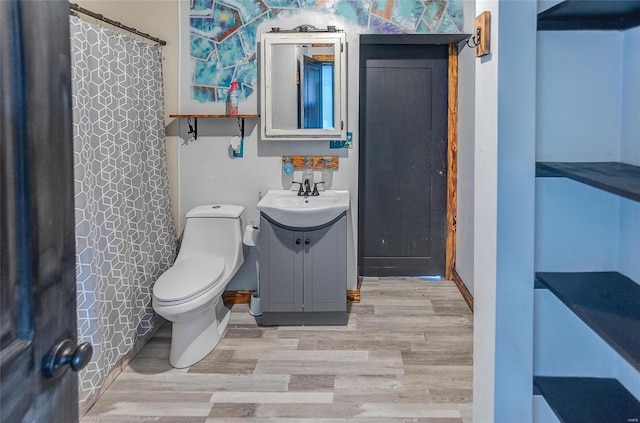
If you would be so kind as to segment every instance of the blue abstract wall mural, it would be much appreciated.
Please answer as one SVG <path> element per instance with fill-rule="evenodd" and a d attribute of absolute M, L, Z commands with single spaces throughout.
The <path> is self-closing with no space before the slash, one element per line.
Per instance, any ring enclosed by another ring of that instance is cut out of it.
<path fill-rule="evenodd" d="M 210 102 L 225 101 L 231 81 L 238 80 L 240 89 L 239 98 L 246 98 L 256 89 L 257 79 L 256 53 L 257 29 L 261 23 L 283 16 L 292 16 L 304 10 L 313 10 L 317 12 L 338 15 L 362 28 L 362 33 L 388 34 L 461 33 L 463 26 L 463 0 L 192 0 L 190 7 L 190 56 L 194 63 L 191 88 L 192 98 L 200 102 Z"/>

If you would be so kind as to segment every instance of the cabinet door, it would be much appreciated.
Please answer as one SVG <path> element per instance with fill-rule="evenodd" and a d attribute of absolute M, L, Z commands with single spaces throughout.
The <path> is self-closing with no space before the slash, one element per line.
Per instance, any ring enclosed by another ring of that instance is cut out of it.
<path fill-rule="evenodd" d="M 260 292 L 263 311 L 268 312 L 290 312 L 303 310 L 303 233 L 284 229 L 274 225 L 261 217 L 261 226 L 263 230 L 260 237 L 261 256 L 260 269 Z"/>
<path fill-rule="evenodd" d="M 346 311 L 346 216 L 327 228 L 317 230 L 304 233 L 304 311 Z"/>

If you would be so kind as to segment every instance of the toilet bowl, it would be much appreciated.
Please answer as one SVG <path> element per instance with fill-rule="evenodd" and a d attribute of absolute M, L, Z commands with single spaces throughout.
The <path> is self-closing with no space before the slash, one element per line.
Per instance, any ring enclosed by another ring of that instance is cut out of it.
<path fill-rule="evenodd" d="M 187 213 L 182 244 L 174 265 L 158 278 L 153 288 L 152 299 L 153 309 L 162 317 L 172 322 L 172 335 L 169 361 L 172 366 L 178 368 L 189 367 L 202 359 L 217 345 L 227 326 L 230 316 L 230 310 L 225 307 L 222 301 L 222 293 L 243 262 L 242 245 L 242 223 L 240 217 L 244 210 L 243 206 L 223 205 L 208 205 L 195 207 Z"/>

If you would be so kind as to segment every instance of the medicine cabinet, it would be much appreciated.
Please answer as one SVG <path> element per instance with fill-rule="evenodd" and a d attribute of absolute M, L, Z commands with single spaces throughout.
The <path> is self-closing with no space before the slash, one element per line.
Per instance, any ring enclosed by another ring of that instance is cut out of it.
<path fill-rule="evenodd" d="M 261 97 L 260 101 L 262 118 L 261 129 L 261 139 L 266 140 L 337 140 L 346 139 L 347 122 L 346 77 L 346 47 L 345 34 L 334 30 L 323 32 L 307 32 L 275 31 L 261 34 Z"/>

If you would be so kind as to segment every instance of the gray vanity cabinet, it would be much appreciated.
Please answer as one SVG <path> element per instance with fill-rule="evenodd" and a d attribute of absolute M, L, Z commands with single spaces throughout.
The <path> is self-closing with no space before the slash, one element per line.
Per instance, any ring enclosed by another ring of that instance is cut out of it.
<path fill-rule="evenodd" d="M 262 324 L 269 325 L 310 324 L 345 324 L 347 319 L 346 310 L 346 214 L 328 225 L 310 230 L 299 230 L 283 227 L 262 214 L 261 218 L 260 253 L 260 290 L 262 310 Z"/>

